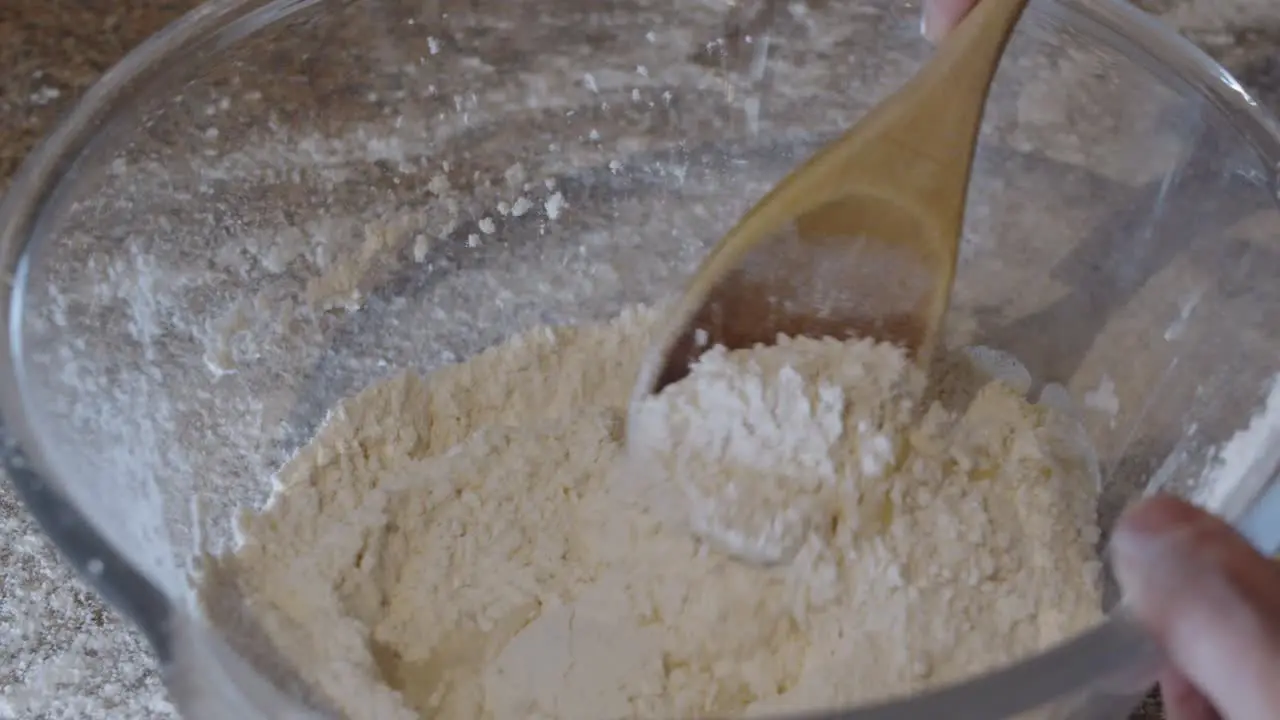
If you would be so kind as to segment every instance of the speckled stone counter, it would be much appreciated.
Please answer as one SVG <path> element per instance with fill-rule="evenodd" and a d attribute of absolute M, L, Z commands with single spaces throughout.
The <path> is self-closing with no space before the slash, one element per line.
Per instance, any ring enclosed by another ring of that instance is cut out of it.
<path fill-rule="evenodd" d="M 0 482 L 0 718 L 32 720 L 118 718 L 122 720 L 176 718 L 157 673 L 145 640 L 105 605 L 72 573 L 19 504 L 7 482 Z M 139 0 L 84 2 L 73 0 L 7 0 L 0 4 L 0 165 L 0 190 L 5 190 L 23 157 L 90 84 L 131 48 L 196 4 L 198 0 Z"/>
<path fill-rule="evenodd" d="M 0 719 L 115 718 L 122 720 L 177 717 L 158 678 L 144 639 L 100 602 L 70 571 L 21 508 L 7 483 L 0 482 Z M 198 3 L 193 0 L 122 0 L 118 2 L 74 2 L 70 0 L 4 0 L 0 10 L 0 152 L 0 190 L 4 190 L 25 154 L 89 85 L 131 47 Z M 1166 19 L 1228 66 L 1272 110 L 1280 113 L 1280 6 L 1272 0 L 1147 0 L 1142 6 Z M 1159 718 L 1159 708 L 1151 703 L 1136 717 Z"/>

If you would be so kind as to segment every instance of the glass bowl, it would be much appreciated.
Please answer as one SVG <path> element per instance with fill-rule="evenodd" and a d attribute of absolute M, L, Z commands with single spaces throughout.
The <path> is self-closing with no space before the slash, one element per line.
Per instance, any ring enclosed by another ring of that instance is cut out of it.
<path fill-rule="evenodd" d="M 150 636 L 178 705 L 188 717 L 308 717 L 306 690 L 251 627 L 207 618 L 193 591 L 203 555 L 228 548 L 236 514 L 269 498 L 272 474 L 309 437 L 337 401 L 404 366 L 429 372 L 538 324 L 606 319 L 632 303 L 661 301 L 679 290 L 710 246 L 772 183 L 909 77 L 931 51 L 918 36 L 917 10 L 897 1 L 551 0 L 535 4 L 482 0 L 214 0 L 152 38 L 109 72 L 24 166 L 0 210 L 0 248 L 10 276 L 0 379 L 8 471 L 29 508 L 85 577 Z M 993 90 L 976 162 L 947 346 L 985 345 L 1020 358 L 1034 386 L 1071 399 L 1095 444 L 1104 485 L 1100 516 L 1104 529 L 1126 501 L 1154 487 L 1188 495 L 1259 533 L 1280 528 L 1264 510 L 1278 459 L 1223 448 L 1242 429 L 1275 434 L 1280 304 L 1277 192 L 1280 134 L 1238 84 L 1195 48 L 1126 5 L 1105 0 L 1034 2 L 1011 44 Z M 847 718 L 991 717 L 1033 710 L 1080 718 L 1124 707 L 1151 649 L 1119 619 L 1037 658 L 940 692 L 847 712 Z"/>

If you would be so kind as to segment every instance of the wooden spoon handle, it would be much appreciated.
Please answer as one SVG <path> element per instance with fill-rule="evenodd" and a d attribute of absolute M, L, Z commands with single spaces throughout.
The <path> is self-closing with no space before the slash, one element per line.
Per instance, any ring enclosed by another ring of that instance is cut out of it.
<path fill-rule="evenodd" d="M 972 156 L 991 81 L 1014 29 L 1029 0 L 979 0 L 974 9 L 940 44 L 934 57 L 902 91 L 914 101 L 898 106 L 911 109 L 910 115 L 899 117 L 894 134 L 909 140 L 914 149 L 943 161 L 960 162 L 967 166 Z M 940 126 L 946 127 L 947 132 L 938 132 Z M 946 122 L 940 122 L 939 117 L 947 117 Z"/>
<path fill-rule="evenodd" d="M 821 162 L 826 166 L 819 171 L 823 176 L 862 183 L 869 179 L 884 192 L 936 219 L 941 228 L 961 226 L 972 162 L 990 85 L 1006 46 L 1029 0 L 980 0 L 972 12 L 942 42 L 932 59 L 892 98 L 872 109 Z"/>

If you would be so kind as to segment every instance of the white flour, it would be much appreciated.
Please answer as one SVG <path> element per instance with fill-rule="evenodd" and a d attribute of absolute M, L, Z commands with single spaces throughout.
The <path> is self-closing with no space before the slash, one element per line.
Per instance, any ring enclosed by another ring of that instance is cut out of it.
<path fill-rule="evenodd" d="M 1280 459 L 1280 373 L 1270 380 L 1266 399 L 1247 425 L 1214 451 L 1202 473 L 1194 499 L 1197 503 L 1229 518 L 1239 518 L 1257 498 L 1269 483 Z"/>
<path fill-rule="evenodd" d="M 342 403 L 316 438 L 279 475 L 283 490 L 263 514 L 244 518 L 245 546 L 218 563 L 238 577 L 264 630 L 308 682 L 348 718 L 575 718 L 737 715 L 851 704 L 915 691 L 1013 660 L 1083 629 L 1100 618 L 1095 515 L 1097 487 L 1070 447 L 1063 419 L 993 382 L 958 414 L 934 405 L 916 422 L 922 377 L 897 348 L 865 342 L 797 341 L 748 352 L 712 351 L 688 378 L 646 402 L 631 430 L 636 462 L 622 464 L 627 398 L 654 316 L 638 309 L 607 325 L 536 330 L 428 378 L 400 375 Z M 773 562 L 767 566 L 733 559 L 681 529 L 691 525 L 698 535 Z"/>

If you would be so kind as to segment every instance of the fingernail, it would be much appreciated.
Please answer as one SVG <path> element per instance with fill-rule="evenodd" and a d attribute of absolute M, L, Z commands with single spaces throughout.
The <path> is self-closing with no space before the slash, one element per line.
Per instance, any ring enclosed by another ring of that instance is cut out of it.
<path fill-rule="evenodd" d="M 1130 531 L 1157 534 L 1196 524 L 1205 519 L 1205 513 L 1189 503 L 1167 495 L 1159 495 L 1147 499 L 1126 511 L 1120 521 L 1118 530 L 1122 532 Z"/>
<path fill-rule="evenodd" d="M 1143 527 L 1135 525 L 1128 525 L 1117 528 L 1111 539 L 1110 552 L 1117 578 L 1126 594 L 1135 589 L 1138 582 L 1145 574 L 1144 570 L 1168 551 L 1169 539 L 1155 527 Z"/>
<path fill-rule="evenodd" d="M 1127 601 L 1142 603 L 1153 593 L 1163 593 L 1172 590 L 1191 573 L 1200 569 L 1200 555 L 1193 537 L 1202 526 L 1200 513 L 1189 505 L 1175 500 L 1159 498 L 1146 501 L 1126 514 L 1118 524 L 1111 541 L 1110 553 L 1117 580 Z"/>

